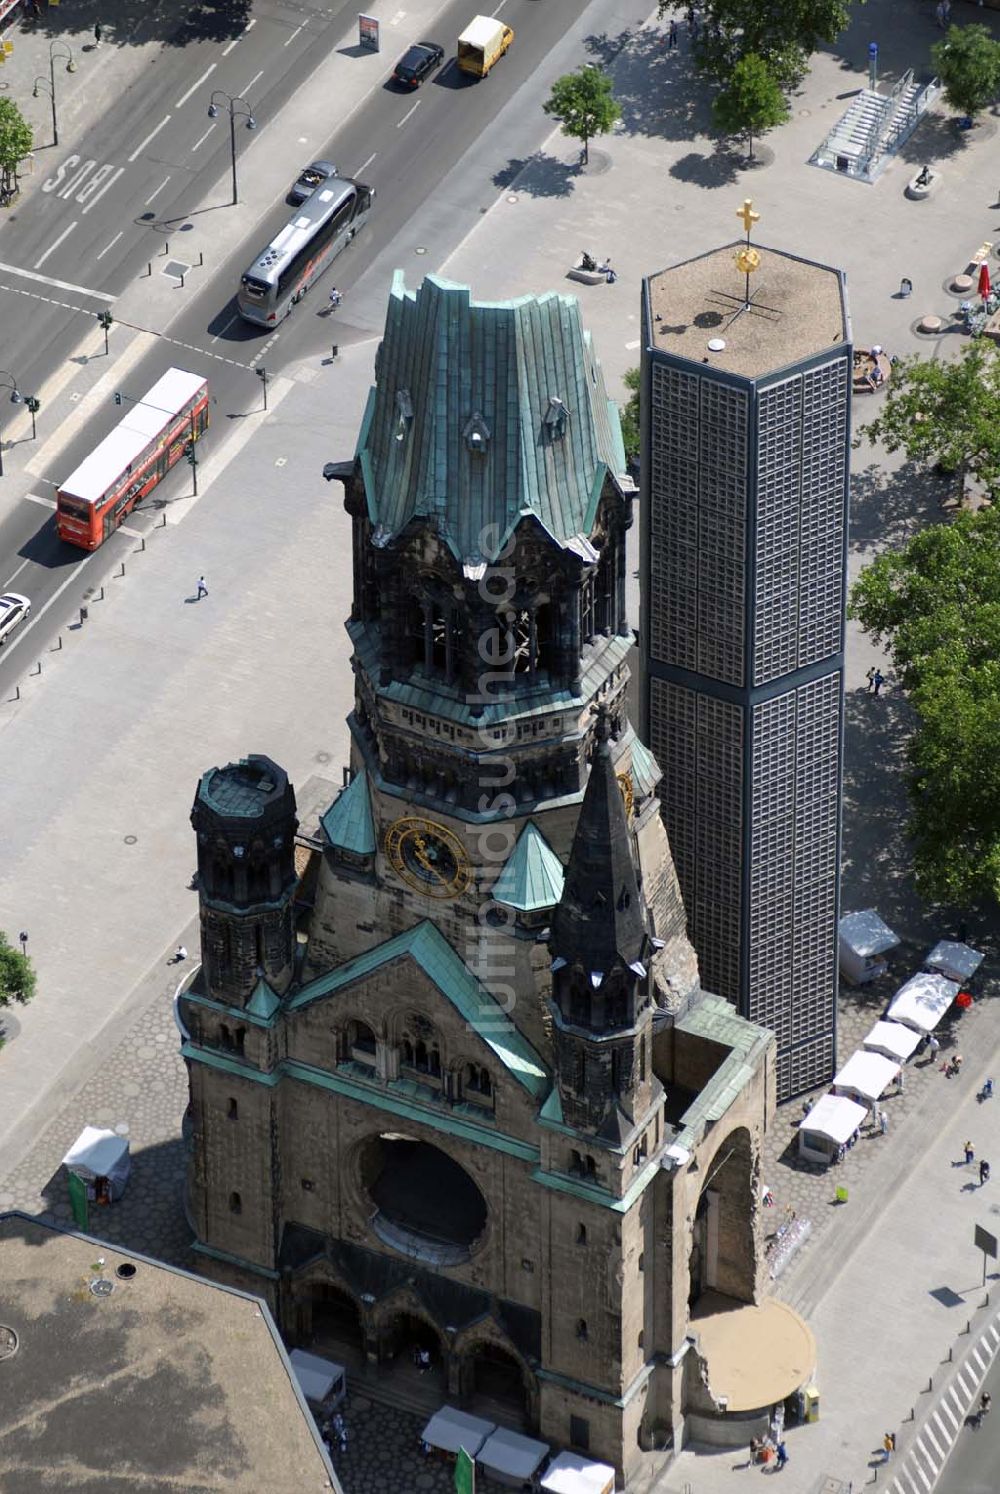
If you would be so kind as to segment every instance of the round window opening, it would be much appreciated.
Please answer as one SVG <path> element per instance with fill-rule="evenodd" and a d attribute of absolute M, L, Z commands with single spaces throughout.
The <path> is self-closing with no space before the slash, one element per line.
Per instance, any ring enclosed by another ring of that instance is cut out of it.
<path fill-rule="evenodd" d="M 441 1264 L 454 1264 L 469 1259 L 487 1224 L 486 1200 L 469 1174 L 446 1153 L 426 1142 L 389 1132 L 370 1139 L 364 1146 L 361 1159 L 362 1184 L 377 1208 L 371 1224 L 381 1240 L 404 1253 Z"/>

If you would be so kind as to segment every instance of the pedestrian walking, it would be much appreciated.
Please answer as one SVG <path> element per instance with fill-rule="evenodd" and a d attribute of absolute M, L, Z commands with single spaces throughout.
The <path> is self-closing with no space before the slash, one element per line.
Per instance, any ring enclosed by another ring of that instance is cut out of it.
<path fill-rule="evenodd" d="M 203 575 L 198 578 L 196 597 L 195 600 L 199 600 L 204 596 L 208 596 L 208 589 Z"/>
<path fill-rule="evenodd" d="M 879 669 L 876 669 L 872 679 L 872 693 L 877 698 L 885 681 L 884 677 Z"/>
<path fill-rule="evenodd" d="M 95 48 L 100 48 L 102 37 L 102 26 L 100 20 L 96 20 L 93 29 Z"/>
<path fill-rule="evenodd" d="M 671 18 L 669 25 L 667 44 L 669 49 L 676 49 L 678 44 L 678 30 L 676 20 Z"/>
<path fill-rule="evenodd" d="M 886 1431 L 883 1438 L 883 1462 L 888 1463 L 892 1454 L 895 1450 L 895 1434 L 890 1431 Z"/>
<path fill-rule="evenodd" d="M 928 1062 L 933 1063 L 940 1048 L 940 1043 L 934 1034 L 931 1034 L 927 1045 L 929 1057 Z"/>
<path fill-rule="evenodd" d="M 868 670 L 865 677 L 867 681 L 868 693 L 872 692 L 874 684 L 875 666 L 871 666 Z"/>
<path fill-rule="evenodd" d="M 981 1160 L 979 1164 L 979 1176 L 980 1186 L 982 1186 L 990 1180 L 990 1164 L 985 1160 Z"/>
<path fill-rule="evenodd" d="M 188 954 L 186 947 L 181 944 L 176 948 L 173 958 L 174 963 L 180 963 L 186 961 Z"/>
<path fill-rule="evenodd" d="M 884 1110 L 879 1113 L 879 1127 L 881 1135 L 885 1136 L 887 1134 L 889 1122 L 887 1113 Z"/>
<path fill-rule="evenodd" d="M 944 15 L 945 16 L 943 0 L 940 0 L 936 7 L 935 14 L 936 22 L 939 28 L 944 29 L 945 23 Z"/>
<path fill-rule="evenodd" d="M 783 1441 L 779 1441 L 776 1448 L 776 1456 L 775 1471 L 782 1468 L 788 1463 L 788 1456 L 786 1446 Z"/>
<path fill-rule="evenodd" d="M 944 16 L 944 21 L 946 26 L 950 23 L 951 5 L 951 0 L 942 0 Z"/>
<path fill-rule="evenodd" d="M 964 1144 L 964 1159 L 966 1165 L 970 1165 L 975 1159 L 975 1153 L 973 1144 L 970 1140 L 966 1140 Z"/>

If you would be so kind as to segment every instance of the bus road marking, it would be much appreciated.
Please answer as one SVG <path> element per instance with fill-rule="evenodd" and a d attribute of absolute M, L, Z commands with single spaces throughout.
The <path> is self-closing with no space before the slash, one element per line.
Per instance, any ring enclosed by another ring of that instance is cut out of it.
<path fill-rule="evenodd" d="M 160 122 L 140 144 L 127 159 L 129 164 L 133 164 L 159 132 L 167 125 L 173 115 L 167 114 Z"/>
<path fill-rule="evenodd" d="M 421 101 L 417 99 L 410 109 L 396 125 L 397 129 L 401 128 L 413 114 L 419 106 Z"/>
<path fill-rule="evenodd" d="M 40 496 L 33 493 L 29 493 L 24 496 L 27 500 L 54 511 L 57 507 L 56 500 Z"/>
<path fill-rule="evenodd" d="M 190 87 L 175 104 L 175 109 L 180 109 L 201 86 L 205 83 L 217 66 L 217 63 L 213 62 L 199 79 L 194 83 Z"/>
<path fill-rule="evenodd" d="M 376 158 L 378 152 L 373 152 L 371 156 L 357 169 L 356 177 L 359 177 Z"/>
<path fill-rule="evenodd" d="M 240 96 L 245 99 L 250 90 L 254 85 L 263 75 L 263 70 L 261 70 L 242 88 Z"/>
<path fill-rule="evenodd" d="M 283 44 L 284 48 L 291 44 L 304 28 L 305 23 L 301 23 L 289 36 Z"/>
<path fill-rule="evenodd" d="M 74 219 L 41 256 L 35 263 L 34 268 L 37 271 L 51 255 L 64 241 L 75 228 L 78 224 Z"/>
<path fill-rule="evenodd" d="M 201 137 L 195 143 L 191 148 L 192 152 L 198 150 L 215 127 L 215 121 L 212 122 Z"/>
<path fill-rule="evenodd" d="M 149 205 L 168 183 L 171 178 L 169 174 L 152 193 L 145 200 L 144 205 Z"/>
<path fill-rule="evenodd" d="M 105 247 L 96 257 L 98 261 L 122 238 L 124 230 L 119 232 Z"/>
<path fill-rule="evenodd" d="M 44 284 L 53 288 L 84 295 L 111 303 L 117 300 L 117 296 L 83 287 L 75 284 L 66 282 L 6 263 L 0 262 L 0 271 L 23 277 Z M 32 294 L 18 290 L 19 294 Z M 82 308 L 69 307 L 74 311 Z M 39 297 L 48 300 L 52 298 Z"/>

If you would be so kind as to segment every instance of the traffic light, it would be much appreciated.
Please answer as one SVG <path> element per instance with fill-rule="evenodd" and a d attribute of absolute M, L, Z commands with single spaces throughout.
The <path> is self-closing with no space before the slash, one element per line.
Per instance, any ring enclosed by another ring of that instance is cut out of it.
<path fill-rule="evenodd" d="M 109 310 L 104 310 L 99 315 L 98 319 L 101 326 L 104 330 L 109 330 L 113 323 L 113 316 Z"/>
<path fill-rule="evenodd" d="M 197 456 L 193 439 L 188 441 L 184 444 L 183 453 L 189 463 L 193 468 L 197 463 Z"/>
<path fill-rule="evenodd" d="M 114 400 L 115 404 L 121 406 L 123 398 L 121 392 L 116 392 L 114 396 Z"/>
<path fill-rule="evenodd" d="M 24 402 L 29 412 L 36 415 L 40 409 L 40 400 L 34 396 L 26 396 Z"/>

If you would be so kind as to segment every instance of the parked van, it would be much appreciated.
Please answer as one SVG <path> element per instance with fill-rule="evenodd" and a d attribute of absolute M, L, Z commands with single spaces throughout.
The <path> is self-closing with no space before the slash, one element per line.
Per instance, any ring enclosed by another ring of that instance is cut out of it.
<path fill-rule="evenodd" d="M 514 38 L 514 31 L 501 21 L 489 16 L 476 16 L 457 40 L 457 67 L 477 77 L 485 77 L 497 61 L 504 55 Z"/>

